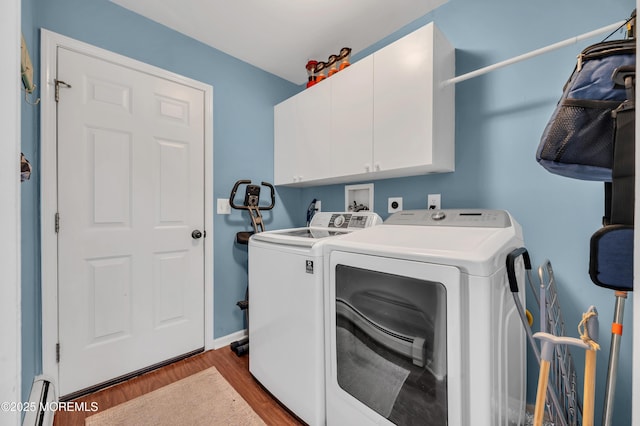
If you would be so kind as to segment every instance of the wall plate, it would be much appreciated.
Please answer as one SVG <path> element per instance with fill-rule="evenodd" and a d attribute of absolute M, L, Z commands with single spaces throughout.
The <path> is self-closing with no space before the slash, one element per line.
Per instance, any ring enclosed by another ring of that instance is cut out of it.
<path fill-rule="evenodd" d="M 441 194 L 428 194 L 427 199 L 427 209 L 433 209 L 437 210 L 441 209 Z"/>
<path fill-rule="evenodd" d="M 389 198 L 388 199 L 388 213 L 392 213 L 396 212 L 404 210 L 403 209 L 403 198 L 401 197 L 391 197 Z"/>
<path fill-rule="evenodd" d="M 217 199 L 217 214 L 229 214 L 231 213 L 231 209 L 229 201 L 229 199 L 219 199 L 221 198 Z"/>
<path fill-rule="evenodd" d="M 353 212 L 354 211 L 366 210 L 373 211 L 374 199 L 374 187 L 372 182 L 368 184 L 352 185 L 345 185 L 345 211 Z"/>

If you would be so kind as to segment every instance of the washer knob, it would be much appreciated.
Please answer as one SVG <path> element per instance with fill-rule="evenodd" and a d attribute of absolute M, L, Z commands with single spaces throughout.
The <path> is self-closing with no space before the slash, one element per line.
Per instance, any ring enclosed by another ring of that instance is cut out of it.
<path fill-rule="evenodd" d="M 433 220 L 438 221 L 443 220 L 446 216 L 445 212 L 441 211 L 437 211 L 432 214 L 431 217 Z"/>
<path fill-rule="evenodd" d="M 343 225 L 345 221 L 345 217 L 342 215 L 338 215 L 334 220 L 334 226 L 339 228 Z"/>

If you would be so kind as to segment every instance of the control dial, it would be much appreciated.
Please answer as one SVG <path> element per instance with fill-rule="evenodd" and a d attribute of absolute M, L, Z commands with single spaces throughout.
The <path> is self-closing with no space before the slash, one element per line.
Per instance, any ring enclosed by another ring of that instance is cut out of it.
<path fill-rule="evenodd" d="M 445 212 L 441 211 L 437 211 L 432 214 L 431 217 L 434 221 L 438 221 L 443 220 L 446 216 Z"/>
<path fill-rule="evenodd" d="M 333 221 L 335 227 L 341 228 L 344 225 L 345 221 L 345 217 L 342 215 L 338 215 L 340 216 L 335 217 L 334 222 Z"/>

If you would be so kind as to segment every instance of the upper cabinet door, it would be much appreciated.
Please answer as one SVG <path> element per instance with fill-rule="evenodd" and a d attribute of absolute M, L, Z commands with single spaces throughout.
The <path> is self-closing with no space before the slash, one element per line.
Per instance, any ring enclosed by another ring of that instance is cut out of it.
<path fill-rule="evenodd" d="M 302 93 L 286 100 L 274 107 L 274 181 L 276 185 L 300 184 L 306 181 L 319 179 L 329 176 L 330 169 L 330 86 L 326 84 L 309 89 Z"/>
<path fill-rule="evenodd" d="M 297 129 L 296 98 L 292 97 L 278 104 L 274 108 L 274 183 L 277 185 L 294 183 L 298 174 L 296 158 L 297 152 Z"/>
<path fill-rule="evenodd" d="M 373 133 L 373 56 L 369 56 L 353 64 L 331 77 L 327 83 L 331 83 L 331 90 L 332 164 L 331 175 L 336 176 L 344 176 L 367 173 L 373 170 L 373 153 L 372 149 Z"/>
<path fill-rule="evenodd" d="M 433 25 L 428 25 L 406 36 L 378 51 L 374 55 L 374 94 L 375 98 L 374 119 L 374 161 L 380 170 L 388 170 L 428 164 L 432 163 L 432 140 L 434 97 L 433 52 Z"/>
<path fill-rule="evenodd" d="M 330 148 L 331 128 L 330 111 L 331 107 L 330 98 L 331 94 L 329 81 L 325 81 L 307 89 L 297 97 L 297 113 L 298 135 L 296 160 L 298 164 L 298 182 L 321 179 L 330 176 Z"/>

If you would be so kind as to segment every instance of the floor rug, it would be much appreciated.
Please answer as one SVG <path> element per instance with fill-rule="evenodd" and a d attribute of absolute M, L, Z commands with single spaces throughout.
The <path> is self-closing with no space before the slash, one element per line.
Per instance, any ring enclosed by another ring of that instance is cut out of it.
<path fill-rule="evenodd" d="M 144 425 L 165 426 L 187 425 L 191 426 L 220 425 L 266 425 L 261 419 L 229 383 L 223 378 L 214 366 L 205 370 L 121 404 L 95 414 L 85 419 L 85 426 L 137 426 Z"/>

